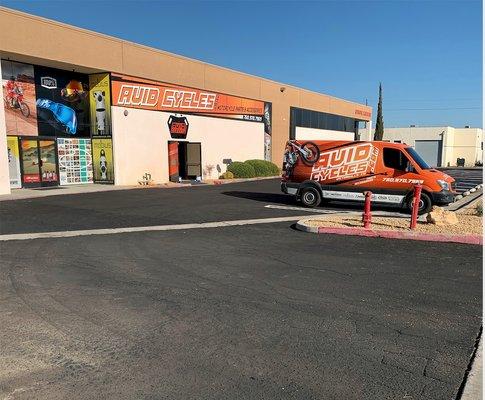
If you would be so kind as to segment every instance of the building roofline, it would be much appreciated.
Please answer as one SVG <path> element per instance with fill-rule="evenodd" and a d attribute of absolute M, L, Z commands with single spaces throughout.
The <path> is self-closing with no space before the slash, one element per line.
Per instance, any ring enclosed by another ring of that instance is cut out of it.
<path fill-rule="evenodd" d="M 197 63 L 201 65 L 213 67 L 252 78 L 261 80 L 270 83 L 279 85 L 312 94 L 322 95 L 338 101 L 343 101 L 348 103 L 366 107 L 372 110 L 372 107 L 364 104 L 330 95 L 320 92 L 313 91 L 308 89 L 258 76 L 207 62 L 173 53 L 152 47 L 116 37 L 73 25 L 20 11 L 2 6 L 0 6 L 0 11 L 2 11 L 26 18 L 33 19 L 47 24 L 51 24 L 77 31 L 97 37 L 101 37 L 108 40 L 121 44 L 127 44 L 141 48 L 149 51 L 184 60 Z"/>

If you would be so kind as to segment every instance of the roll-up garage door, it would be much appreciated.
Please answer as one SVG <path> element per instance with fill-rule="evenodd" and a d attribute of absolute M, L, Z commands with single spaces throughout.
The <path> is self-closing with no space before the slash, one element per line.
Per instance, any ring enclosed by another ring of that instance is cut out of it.
<path fill-rule="evenodd" d="M 427 162 L 429 166 L 434 167 L 441 166 L 441 158 L 442 140 L 415 140 L 415 149 L 422 158 Z"/>

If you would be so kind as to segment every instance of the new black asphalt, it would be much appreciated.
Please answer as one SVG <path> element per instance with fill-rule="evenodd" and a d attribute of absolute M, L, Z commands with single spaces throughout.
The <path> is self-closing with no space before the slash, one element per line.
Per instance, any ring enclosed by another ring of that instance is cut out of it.
<path fill-rule="evenodd" d="M 296 206 L 294 198 L 281 192 L 278 179 L 267 180 L 221 185 L 205 185 L 168 189 L 152 188 L 42 197 L 31 199 L 0 202 L 0 234 L 106 228 L 207 222 L 257 218 L 265 218 L 305 214 L 304 210 L 297 212 L 293 211 L 264 208 L 268 204 Z M 330 207 L 339 207 L 336 203 Z"/>
<path fill-rule="evenodd" d="M 4 242 L 0 244 L 0 398 L 29 399 L 454 399 L 461 383 L 481 324 L 482 255 L 480 246 L 306 234 L 292 229 L 289 222 L 276 224 Z M 3 232 L 27 232 L 31 228 L 44 231 L 43 212 L 48 212 L 47 228 L 57 230 L 116 226 L 133 222 L 140 225 L 234 219 L 281 215 L 285 210 L 264 210 L 271 182 L 180 190 L 183 200 L 174 189 L 164 191 L 145 190 L 106 193 L 1 203 Z M 90 209 L 98 217 L 105 215 L 104 223 L 91 216 Z M 65 219 L 56 218 L 54 209 L 60 210 Z M 27 215 L 9 216 L 14 211 Z M 10 227 L 3 228 L 5 216 Z"/>

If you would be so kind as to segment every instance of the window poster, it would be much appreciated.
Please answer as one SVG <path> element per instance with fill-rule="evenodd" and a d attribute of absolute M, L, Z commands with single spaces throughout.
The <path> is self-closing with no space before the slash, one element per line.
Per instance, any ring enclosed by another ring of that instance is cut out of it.
<path fill-rule="evenodd" d="M 89 92 L 90 114 L 90 119 L 91 123 L 90 128 L 91 132 L 91 136 L 111 136 L 111 131 L 110 82 L 110 78 L 108 73 L 98 74 L 89 75 Z"/>
<path fill-rule="evenodd" d="M 92 141 L 93 166 L 94 174 L 94 181 L 101 183 L 114 183 L 114 167 L 113 163 L 112 140 L 108 138 L 93 138 Z"/>
<path fill-rule="evenodd" d="M 57 138 L 59 172 L 60 184 L 63 185 L 93 183 L 93 168 L 91 152 L 91 139 L 75 138 Z"/>
<path fill-rule="evenodd" d="M 33 65 L 4 60 L 1 60 L 2 80 L 3 89 L 6 129 L 7 135 L 12 135 L 35 136 L 38 134 L 36 105 L 36 90 L 34 82 L 34 69 Z"/>
<path fill-rule="evenodd" d="M 38 116 L 38 127 L 39 135 L 50 136 L 62 136 L 89 137 L 90 133 L 90 122 L 88 93 L 89 89 L 88 79 L 88 75 L 74 72 L 39 66 L 35 66 L 36 103 Z"/>
<path fill-rule="evenodd" d="M 10 188 L 21 188 L 21 178 L 20 163 L 19 150 L 18 137 L 7 137 L 7 141 L 8 159 L 9 166 Z"/>

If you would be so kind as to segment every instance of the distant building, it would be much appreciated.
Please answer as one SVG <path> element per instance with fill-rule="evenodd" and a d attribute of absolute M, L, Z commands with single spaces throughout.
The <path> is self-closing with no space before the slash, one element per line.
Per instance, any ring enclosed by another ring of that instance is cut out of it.
<path fill-rule="evenodd" d="M 385 128 L 383 140 L 389 142 L 410 144 L 425 160 L 430 166 L 439 167 L 457 166 L 459 164 L 458 159 L 464 159 L 464 166 L 474 166 L 478 163 L 483 163 L 483 130 L 480 128 L 472 128 L 468 127 L 460 128 L 456 128 L 447 126 L 435 127 L 421 127 L 412 126 L 408 127 Z M 362 135 L 364 138 L 368 131 L 362 131 Z"/>

